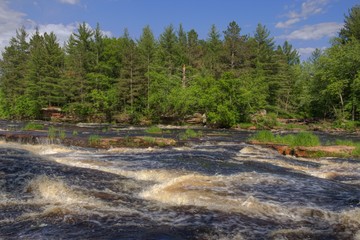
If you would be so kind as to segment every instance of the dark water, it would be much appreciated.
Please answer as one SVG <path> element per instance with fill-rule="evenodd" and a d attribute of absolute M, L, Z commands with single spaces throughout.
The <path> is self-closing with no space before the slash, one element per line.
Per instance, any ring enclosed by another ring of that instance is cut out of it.
<path fill-rule="evenodd" d="M 0 146 L 0 239 L 360 239 L 360 160 L 323 158 L 319 159 L 302 159 L 282 156 L 270 150 L 244 144 L 249 132 L 204 130 L 204 137 L 196 142 L 188 143 L 181 147 L 136 149 L 124 148 L 105 150 L 86 149 L 56 145 L 28 145 L 2 142 Z M 142 129 L 121 129 L 132 134 L 140 134 Z M 182 129 L 171 129 L 172 134 L 178 134 Z M 90 133 L 97 130 L 85 129 Z"/>

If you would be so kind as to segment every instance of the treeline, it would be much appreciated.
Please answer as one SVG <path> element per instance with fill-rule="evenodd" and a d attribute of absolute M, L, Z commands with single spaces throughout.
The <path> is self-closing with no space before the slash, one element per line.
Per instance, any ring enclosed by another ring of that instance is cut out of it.
<path fill-rule="evenodd" d="M 20 28 L 4 50 L 0 64 L 1 77 L 0 88 L 0 117 L 15 119 L 35 119 L 41 117 L 41 109 L 48 106 L 59 106 L 72 118 L 80 121 L 103 121 L 126 120 L 136 124 L 144 119 L 159 122 L 165 118 L 181 120 L 187 116 L 196 113 L 206 114 L 208 122 L 217 126 L 230 127 L 237 123 L 250 121 L 253 115 L 264 109 L 268 112 L 280 117 L 316 117 L 338 119 L 358 119 L 360 95 L 360 44 L 359 7 L 355 6 L 349 12 L 338 38 L 334 39 L 332 47 L 323 52 L 316 50 L 308 61 L 300 63 L 298 52 L 286 41 L 281 45 L 277 46 L 267 27 L 259 23 L 253 36 L 241 34 L 241 29 L 235 21 L 231 22 L 222 33 L 212 24 L 206 39 L 199 39 L 196 30 L 185 31 L 181 25 L 176 29 L 171 25 L 165 28 L 162 34 L 156 39 L 149 26 L 145 27 L 139 39 L 132 39 L 126 29 L 120 38 L 104 36 L 98 24 L 94 29 L 85 23 L 79 25 L 77 31 L 70 36 L 64 47 L 61 47 L 54 32 L 41 34 L 37 31 L 29 38 L 25 28 Z"/>

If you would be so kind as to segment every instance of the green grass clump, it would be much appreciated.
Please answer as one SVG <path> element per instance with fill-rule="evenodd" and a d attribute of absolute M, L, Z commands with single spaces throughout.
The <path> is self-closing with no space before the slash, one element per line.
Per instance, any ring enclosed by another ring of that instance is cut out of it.
<path fill-rule="evenodd" d="M 273 133 L 271 131 L 264 130 L 257 132 L 255 135 L 250 138 L 250 140 L 262 142 L 273 142 L 275 141 L 275 137 Z"/>
<path fill-rule="evenodd" d="M 319 138 L 315 135 L 311 133 L 307 132 L 301 132 L 297 134 L 289 134 L 282 136 L 278 135 L 274 135 L 272 132 L 265 130 L 259 132 L 253 136 L 250 140 L 256 140 L 254 141 L 273 143 L 288 145 L 292 147 L 301 146 L 309 147 L 313 146 L 317 146 L 321 145 Z"/>
<path fill-rule="evenodd" d="M 45 127 L 41 124 L 36 123 L 32 122 L 27 123 L 24 127 L 23 130 L 43 130 L 44 128 Z"/>
<path fill-rule="evenodd" d="M 144 141 L 148 143 L 153 144 L 156 142 L 156 139 L 152 137 L 145 136 L 143 139 Z"/>
<path fill-rule="evenodd" d="M 55 139 L 56 137 L 56 135 L 57 131 L 55 127 L 51 126 L 48 128 L 48 138 L 51 139 Z"/>
<path fill-rule="evenodd" d="M 337 139 L 335 142 L 336 145 L 339 145 L 352 146 L 356 148 L 352 151 L 352 155 L 355 156 L 360 156 L 360 142 L 356 142 L 349 140 L 341 140 Z"/>
<path fill-rule="evenodd" d="M 186 140 L 190 138 L 197 138 L 203 136 L 203 133 L 200 131 L 196 131 L 192 129 L 188 129 L 184 132 L 179 134 L 180 141 L 181 140 Z"/>
<path fill-rule="evenodd" d="M 96 145 L 100 144 L 101 138 L 99 135 L 90 135 L 88 139 L 89 144 L 92 145 Z"/>
<path fill-rule="evenodd" d="M 315 134 L 308 132 L 301 132 L 299 133 L 294 135 L 290 142 L 290 146 L 303 146 L 307 147 L 318 146 L 322 145 L 319 139 Z"/>
<path fill-rule="evenodd" d="M 146 133 L 153 134 L 161 134 L 163 132 L 162 129 L 157 126 L 152 126 L 145 130 Z"/>

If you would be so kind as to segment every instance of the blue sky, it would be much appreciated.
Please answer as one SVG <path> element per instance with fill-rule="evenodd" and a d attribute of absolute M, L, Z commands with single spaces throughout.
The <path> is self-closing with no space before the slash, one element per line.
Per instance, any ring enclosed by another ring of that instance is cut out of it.
<path fill-rule="evenodd" d="M 24 25 L 30 34 L 37 26 L 43 32 L 54 31 L 62 44 L 71 33 L 75 31 L 78 24 L 84 21 L 94 28 L 99 21 L 102 30 L 109 36 L 120 37 L 126 27 L 133 38 L 138 38 L 146 24 L 150 26 L 156 36 L 160 35 L 166 26 L 172 24 L 177 28 L 181 22 L 185 30 L 195 29 L 201 39 L 206 39 L 211 25 L 215 24 L 220 33 L 225 30 L 230 21 L 236 21 L 241 28 L 241 33 L 253 35 L 258 23 L 265 25 L 271 31 L 271 36 L 275 38 L 277 44 L 282 44 L 286 39 L 301 53 L 302 59 L 306 59 L 315 48 L 325 48 L 329 46 L 329 41 L 343 25 L 344 16 L 353 5 L 360 4 L 360 0 L 177 0 L 45 0 L 0 0 L 0 51 L 8 44 L 9 38 L 15 35 L 15 30 Z"/>

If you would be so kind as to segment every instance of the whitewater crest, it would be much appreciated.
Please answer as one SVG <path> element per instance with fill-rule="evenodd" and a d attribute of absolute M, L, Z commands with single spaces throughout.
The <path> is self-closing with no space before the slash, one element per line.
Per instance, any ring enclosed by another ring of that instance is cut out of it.
<path fill-rule="evenodd" d="M 357 239 L 360 235 L 359 209 L 360 191 L 360 165 L 358 161 L 332 158 L 306 159 L 283 156 L 274 151 L 235 140 L 243 138 L 238 131 L 212 134 L 208 134 L 202 141 L 178 147 L 140 149 L 132 148 L 102 150 L 68 147 L 53 144 L 31 145 L 0 143 L 0 238 L 10 237 L 14 238 L 39 239 L 46 237 L 64 236 L 64 238 L 111 239 L 286 239 Z"/>

